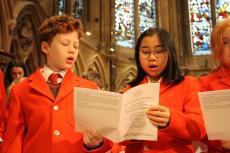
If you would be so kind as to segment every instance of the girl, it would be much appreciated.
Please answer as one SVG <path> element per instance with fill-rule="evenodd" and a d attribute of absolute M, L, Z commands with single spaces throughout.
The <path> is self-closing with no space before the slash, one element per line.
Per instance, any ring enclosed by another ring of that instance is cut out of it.
<path fill-rule="evenodd" d="M 205 134 L 205 130 L 198 98 L 198 81 L 194 78 L 188 76 L 184 77 L 180 72 L 176 59 L 176 50 L 168 32 L 161 28 L 150 28 L 141 34 L 137 42 L 135 52 L 135 56 L 137 68 L 137 76 L 129 85 L 125 90 L 141 84 L 153 82 L 160 82 L 160 102 L 159 106 L 152 106 L 147 110 L 146 115 L 152 124 L 154 126 L 158 127 L 158 141 L 147 141 L 133 140 L 121 143 L 126 146 L 126 153 L 141 153 L 145 152 L 152 153 L 160 152 L 175 153 L 181 152 L 192 153 L 193 151 L 192 141 L 202 138 Z"/>
<path fill-rule="evenodd" d="M 200 90 L 203 91 L 221 90 L 226 89 L 230 89 L 230 20 L 226 20 L 216 26 L 213 30 L 211 37 L 211 43 L 213 55 L 213 59 L 215 63 L 216 67 L 214 70 L 207 75 L 199 78 L 200 86 Z M 230 152 L 230 140 L 228 141 L 208 141 L 207 137 L 203 139 L 206 144 L 208 144 L 208 152 L 211 153 L 219 153 Z"/>

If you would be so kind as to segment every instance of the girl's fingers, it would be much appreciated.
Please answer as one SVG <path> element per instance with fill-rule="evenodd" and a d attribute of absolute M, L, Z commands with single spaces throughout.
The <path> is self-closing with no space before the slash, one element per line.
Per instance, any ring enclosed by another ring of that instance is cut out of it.
<path fill-rule="evenodd" d="M 152 121 L 159 123 L 163 123 L 168 122 L 168 119 L 167 118 L 163 118 L 159 117 L 151 116 L 148 115 L 147 117 Z"/>
<path fill-rule="evenodd" d="M 151 121 L 151 122 L 154 126 L 161 127 L 166 127 L 168 125 L 166 123 L 162 123 Z"/>
<path fill-rule="evenodd" d="M 169 108 L 161 105 L 156 105 L 158 106 L 152 106 L 148 109 L 151 111 L 165 111 Z"/>
<path fill-rule="evenodd" d="M 160 117 L 165 118 L 169 118 L 170 117 L 170 113 L 168 112 L 154 111 L 147 111 L 146 114 L 152 116 Z"/>

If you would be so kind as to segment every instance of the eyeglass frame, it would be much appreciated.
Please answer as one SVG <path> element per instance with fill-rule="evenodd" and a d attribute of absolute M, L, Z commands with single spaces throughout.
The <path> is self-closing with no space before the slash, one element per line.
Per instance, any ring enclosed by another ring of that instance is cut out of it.
<path fill-rule="evenodd" d="M 150 57 L 152 53 L 156 58 L 160 58 L 162 56 L 163 57 L 167 51 L 164 47 L 159 47 L 154 50 L 152 51 L 143 50 L 143 52 L 140 48 L 139 52 L 140 56 L 144 58 L 145 59 L 151 58 Z"/>

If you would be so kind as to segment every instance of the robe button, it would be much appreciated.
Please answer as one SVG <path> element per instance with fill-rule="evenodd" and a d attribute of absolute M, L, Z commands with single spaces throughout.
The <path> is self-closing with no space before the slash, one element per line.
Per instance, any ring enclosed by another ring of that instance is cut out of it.
<path fill-rule="evenodd" d="M 146 144 L 143 149 L 145 151 L 149 151 L 150 149 Z"/>
<path fill-rule="evenodd" d="M 60 135 L 60 131 L 58 130 L 54 130 L 53 133 L 54 136 L 59 136 Z"/>
<path fill-rule="evenodd" d="M 54 111 L 59 110 L 59 106 L 55 105 L 53 108 L 53 110 L 56 110 Z"/>

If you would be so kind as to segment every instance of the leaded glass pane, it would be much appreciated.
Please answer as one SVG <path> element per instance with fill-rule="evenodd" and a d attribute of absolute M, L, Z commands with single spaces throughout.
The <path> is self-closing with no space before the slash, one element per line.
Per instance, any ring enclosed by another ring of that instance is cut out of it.
<path fill-rule="evenodd" d="M 126 47 L 133 47 L 134 45 L 134 5 L 133 0 L 115 0 L 115 33 L 116 41 L 117 45 L 120 45 Z"/>
<path fill-rule="evenodd" d="M 191 41 L 192 51 L 193 55 L 207 55 L 211 53 L 210 48 L 210 43 L 211 23 L 211 7 L 210 0 L 190 0 L 188 1 L 189 9 L 189 17 L 190 29 Z"/>
<path fill-rule="evenodd" d="M 155 0 L 139 0 L 139 9 L 140 25 L 140 31 L 142 32 L 151 27 L 156 27 L 156 18 L 155 11 L 156 13 L 155 8 Z"/>
<path fill-rule="evenodd" d="M 74 0 L 73 3 L 73 16 L 76 18 L 81 18 L 83 15 L 83 1 L 81 0 Z"/>
<path fill-rule="evenodd" d="M 65 0 L 58 0 L 58 15 L 62 15 L 65 11 Z"/>
<path fill-rule="evenodd" d="M 228 0 L 216 0 L 216 15 L 217 23 L 221 22 L 221 21 L 226 19 L 230 19 L 230 1 Z"/>

